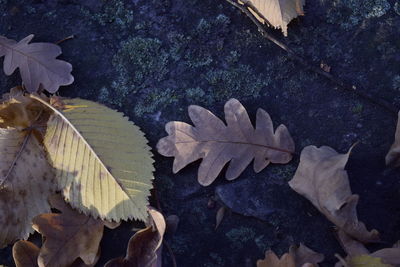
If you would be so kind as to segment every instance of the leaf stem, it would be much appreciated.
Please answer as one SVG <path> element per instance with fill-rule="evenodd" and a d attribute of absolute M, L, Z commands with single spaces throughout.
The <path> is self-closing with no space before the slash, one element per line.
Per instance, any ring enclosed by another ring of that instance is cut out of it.
<path fill-rule="evenodd" d="M 362 88 L 345 82 L 329 73 L 325 71 L 318 67 L 313 66 L 309 61 L 302 57 L 298 55 L 291 49 L 285 44 L 277 39 L 267 32 L 264 25 L 251 13 L 250 9 L 258 15 L 262 14 L 248 1 L 244 1 L 244 4 L 240 4 L 235 0 L 225 0 L 229 3 L 239 9 L 248 16 L 257 27 L 262 36 L 269 40 L 288 53 L 289 58 L 290 58 L 302 65 L 307 69 L 316 73 L 324 77 L 342 89 L 351 92 L 375 105 L 379 106 L 389 112 L 393 115 L 397 117 L 397 108 L 392 105 L 388 102 L 382 99 L 373 96 L 361 90 Z M 260 16 L 264 19 L 264 16 Z"/>
<path fill-rule="evenodd" d="M 57 45 L 65 41 L 75 38 L 75 36 L 73 35 L 69 35 L 71 36 L 68 36 L 62 39 L 55 42 L 56 45 L 57 43 Z"/>

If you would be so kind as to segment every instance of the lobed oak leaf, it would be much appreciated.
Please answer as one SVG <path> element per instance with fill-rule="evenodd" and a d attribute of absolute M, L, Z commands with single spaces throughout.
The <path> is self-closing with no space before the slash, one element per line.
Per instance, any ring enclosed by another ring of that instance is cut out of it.
<path fill-rule="evenodd" d="M 28 241 L 20 240 L 13 245 L 12 251 L 13 257 L 16 267 L 38 267 L 37 260 L 39 253 L 40 249 L 34 244 L 33 243 Z"/>
<path fill-rule="evenodd" d="M 398 114 L 398 118 L 396 130 L 395 135 L 395 140 L 394 142 L 390 148 L 385 158 L 386 165 L 389 165 L 395 167 L 399 167 L 400 165 L 400 111 Z"/>
<path fill-rule="evenodd" d="M 162 266 L 157 264 L 158 260 L 161 256 L 161 247 L 166 227 L 166 223 L 162 214 L 153 208 L 149 208 L 150 222 L 148 227 L 137 232 L 133 235 L 129 241 L 127 251 L 125 258 L 118 258 L 108 261 L 105 265 L 105 267 L 151 267 Z"/>
<path fill-rule="evenodd" d="M 348 236 L 345 232 L 340 230 L 338 233 L 338 239 L 343 248 L 347 254 L 346 260 L 337 255 L 335 256 L 340 260 L 334 267 L 362 267 L 400 267 L 400 249 L 396 244 L 391 248 L 385 248 L 372 253 L 369 252 L 362 243 Z"/>
<path fill-rule="evenodd" d="M 231 161 L 225 175 L 228 180 L 236 179 L 254 159 L 254 171 L 259 172 L 272 163 L 288 163 L 292 158 L 294 151 L 294 143 L 287 128 L 283 125 L 278 126 L 274 133 L 272 121 L 268 113 L 258 108 L 256 119 L 256 128 L 254 128 L 245 109 L 237 99 L 230 99 L 224 106 L 226 125 L 210 111 L 198 106 L 191 105 L 188 109 L 189 115 L 195 127 L 183 122 L 175 121 L 167 123 L 165 127 L 169 135 L 159 140 L 157 147 L 159 154 L 169 157 L 175 157 L 173 165 L 173 173 L 177 172 L 190 163 L 203 158 L 198 171 L 198 182 L 204 186 L 210 185 L 216 178 L 226 164 Z"/>
<path fill-rule="evenodd" d="M 51 109 L 52 113 L 47 122 L 47 127 L 43 142 L 48 154 L 49 161 L 56 170 L 56 180 L 64 198 L 73 207 L 93 216 L 103 219 L 117 221 L 131 219 L 145 220 L 147 216 L 148 197 L 151 189 L 154 170 L 152 156 L 146 139 L 140 129 L 120 113 L 94 102 L 80 99 L 60 99 L 50 102 L 56 104 L 59 110 L 40 98 L 31 95 L 31 97 Z"/>
<path fill-rule="evenodd" d="M 23 83 L 29 93 L 35 92 L 39 90 L 40 85 L 50 93 L 55 93 L 61 85 L 70 85 L 74 80 L 73 76 L 71 75 L 72 67 L 69 63 L 55 58 L 61 54 L 61 48 L 57 45 L 50 43 L 29 43 L 35 35 L 31 34 L 18 42 L 7 38 L 3 36 L 0 36 L 0 57 L 5 56 L 3 68 L 6 75 L 11 75 L 18 67 L 20 72 Z"/>
<path fill-rule="evenodd" d="M 363 242 L 373 242 L 379 240 L 379 234 L 376 230 L 368 231 L 363 223 L 359 221 L 357 217 L 356 208 L 358 201 L 358 195 L 353 195 L 350 188 L 347 172 L 344 169 L 350 155 L 351 149 L 345 154 L 340 154 L 330 147 L 324 146 L 318 148 L 314 146 L 307 146 L 302 150 L 300 158 L 300 163 L 293 178 L 289 183 L 291 188 L 311 201 L 314 206 L 339 228 L 351 236 Z"/>
<path fill-rule="evenodd" d="M 51 195 L 50 200 L 51 206 L 62 213 L 47 213 L 36 216 L 33 220 L 33 228 L 44 236 L 45 240 L 39 254 L 38 261 L 38 266 L 71 266 L 79 257 L 86 265 L 94 265 L 98 259 L 99 250 L 99 246 L 103 233 L 104 225 L 114 228 L 118 225 L 110 224 L 100 220 L 89 217 L 74 210 L 66 204 L 60 195 Z"/>
<path fill-rule="evenodd" d="M 36 215 L 51 211 L 47 198 L 56 191 L 56 185 L 52 167 L 48 164 L 42 147 L 37 139 L 33 134 L 32 130 L 26 131 L 22 131 L 12 128 L 4 129 L 0 127 L 0 152 L 1 156 L 0 165 L 0 224 L 3 228 L 0 232 L 0 248 L 13 242 L 18 239 L 26 239 L 33 230 L 31 221 Z"/>
<path fill-rule="evenodd" d="M 304 15 L 303 7 L 305 4 L 305 0 L 239 0 L 239 2 L 247 5 L 249 9 L 253 14 L 259 21 L 275 28 L 280 28 L 286 37 L 287 35 L 287 27 L 290 21 L 300 15 Z"/>
<path fill-rule="evenodd" d="M 319 263 L 324 260 L 324 256 L 321 254 L 315 252 L 301 243 L 299 247 L 293 246 L 289 247 L 289 253 L 285 253 L 280 259 L 274 252 L 270 250 L 266 251 L 265 255 L 265 259 L 257 261 L 257 267 L 317 267 Z"/>

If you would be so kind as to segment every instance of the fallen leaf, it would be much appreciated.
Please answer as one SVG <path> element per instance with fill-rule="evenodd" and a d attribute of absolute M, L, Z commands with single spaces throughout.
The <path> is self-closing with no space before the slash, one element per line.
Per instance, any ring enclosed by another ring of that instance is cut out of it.
<path fill-rule="evenodd" d="M 280 259 L 274 252 L 270 250 L 266 251 L 265 258 L 264 260 L 257 260 L 257 267 L 315 267 L 319 265 L 317 264 L 324 260 L 324 256 L 321 254 L 315 252 L 301 243 L 299 247 L 293 246 L 289 247 L 289 253 L 285 253 Z"/>
<path fill-rule="evenodd" d="M 351 149 L 345 154 L 340 154 L 330 147 L 324 146 L 318 148 L 314 146 L 306 146 L 301 153 L 299 166 L 293 178 L 289 183 L 291 188 L 311 201 L 314 206 L 339 228 L 351 236 L 363 242 L 374 242 L 379 240 L 379 234 L 376 230 L 368 231 L 363 223 L 359 221 L 357 217 L 356 208 L 358 201 L 358 195 L 353 195 L 350 188 L 347 172 L 344 169 L 350 155 Z"/>
<path fill-rule="evenodd" d="M 400 111 L 398 114 L 398 118 L 396 130 L 395 135 L 395 140 L 385 158 L 386 164 L 394 167 L 399 167 L 400 165 Z"/>
<path fill-rule="evenodd" d="M 256 119 L 256 128 L 254 129 L 245 109 L 237 99 L 231 99 L 224 105 L 226 125 L 209 111 L 199 106 L 191 105 L 188 110 L 189 115 L 195 126 L 182 122 L 176 121 L 167 123 L 165 127 L 169 136 L 160 139 L 157 145 L 158 152 L 162 155 L 175 158 L 173 165 L 173 173 L 177 172 L 190 163 L 203 158 L 198 171 L 198 182 L 204 186 L 211 184 L 222 170 L 225 164 L 231 161 L 226 172 L 226 178 L 231 181 L 239 176 L 254 158 L 254 172 L 261 172 L 270 162 L 283 164 L 290 161 L 294 152 L 294 143 L 285 125 L 280 125 L 274 133 L 271 117 L 263 109 L 258 109 Z"/>
<path fill-rule="evenodd" d="M 222 221 L 224 217 L 226 208 L 225 206 L 221 206 L 218 210 L 216 216 L 216 223 L 215 230 L 216 230 Z"/>
<path fill-rule="evenodd" d="M 38 261 L 39 266 L 70 266 L 77 258 L 81 258 L 84 263 L 89 265 L 94 264 L 98 257 L 99 245 L 102 238 L 104 225 L 114 228 L 118 226 L 89 217 L 74 210 L 66 204 L 60 195 L 51 195 L 50 200 L 51 206 L 62 213 L 47 213 L 36 216 L 33 220 L 33 228 L 44 236 L 45 240 L 39 254 Z"/>
<path fill-rule="evenodd" d="M 61 54 L 61 48 L 57 45 L 50 43 L 29 43 L 35 35 L 31 34 L 18 42 L 7 38 L 3 36 L 0 36 L 0 57 L 5 56 L 3 68 L 6 75 L 11 75 L 18 67 L 20 72 L 23 83 L 29 93 L 38 91 L 40 85 L 50 93 L 55 93 L 61 85 L 70 85 L 74 80 L 73 76 L 71 75 L 72 67 L 69 63 L 55 58 Z"/>
<path fill-rule="evenodd" d="M 31 131 L 22 131 L 12 128 L 4 129 L 0 127 L 0 152 L 1 156 L 0 165 L 0 224 L 2 228 L 0 232 L 0 248 L 5 246 L 13 242 L 18 239 L 26 239 L 33 230 L 31 224 L 32 218 L 41 213 L 49 212 L 50 208 L 47 198 L 56 191 L 56 187 L 53 170 L 47 161 L 42 147 Z"/>
<path fill-rule="evenodd" d="M 147 205 L 153 178 L 153 159 L 146 139 L 140 129 L 120 113 L 94 102 L 80 99 L 63 99 L 62 109 L 58 110 L 38 97 L 30 96 L 51 109 L 53 113 L 48 120 L 46 133 L 43 141 L 48 154 L 49 161 L 56 170 L 56 176 L 59 188 L 67 202 L 73 207 L 93 216 L 103 219 L 117 221 L 131 219 L 145 220 L 147 216 Z"/>
<path fill-rule="evenodd" d="M 334 267 L 340 267 L 344 266 L 349 267 L 400 267 L 400 249 L 396 244 L 391 248 L 385 248 L 372 253 L 369 252 L 362 243 L 352 238 L 342 231 L 338 231 L 338 238 L 340 243 L 347 254 L 346 260 L 337 255 L 335 256 L 340 260 Z"/>
<path fill-rule="evenodd" d="M 13 257 L 16 267 L 36 267 L 38 266 L 37 261 L 40 249 L 34 244 L 32 242 L 20 240 L 13 245 L 12 252 Z"/>
<path fill-rule="evenodd" d="M 161 251 L 160 250 L 162 242 L 166 227 L 166 223 L 162 214 L 154 209 L 150 208 L 149 211 L 150 218 L 150 222 L 148 227 L 137 232 L 133 235 L 129 241 L 127 250 L 125 258 L 119 258 L 113 259 L 106 263 L 104 267 L 151 267 L 156 266 L 157 260 L 157 254 L 160 255 Z"/>
<path fill-rule="evenodd" d="M 300 15 L 304 15 L 303 7 L 305 4 L 305 0 L 239 0 L 239 2 L 247 5 L 249 9 L 255 16 L 259 21 L 275 28 L 281 28 L 281 29 L 285 36 L 287 36 L 287 27 L 290 21 Z"/>

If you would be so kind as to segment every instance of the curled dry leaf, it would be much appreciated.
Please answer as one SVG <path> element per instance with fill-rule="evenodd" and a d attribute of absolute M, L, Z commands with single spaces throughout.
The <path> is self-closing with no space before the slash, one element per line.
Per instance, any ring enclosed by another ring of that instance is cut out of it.
<path fill-rule="evenodd" d="M 36 216 L 33 220 L 33 228 L 40 233 L 46 238 L 40 251 L 38 259 L 39 266 L 70 266 L 77 258 L 81 258 L 84 263 L 90 265 L 94 264 L 98 257 L 99 245 L 102 238 L 104 225 L 114 228 L 118 225 L 107 224 L 103 221 L 86 216 L 70 208 L 59 195 L 51 195 L 50 200 L 51 206 L 62 213 L 49 213 Z"/>
<path fill-rule="evenodd" d="M 195 127 L 183 122 L 175 121 L 167 123 L 165 128 L 169 136 L 160 139 L 157 145 L 158 152 L 164 156 L 175 157 L 173 165 L 173 173 L 177 172 L 190 163 L 203 158 L 198 171 L 198 182 L 206 187 L 213 182 L 226 164 L 231 161 L 225 175 L 228 180 L 232 180 L 238 177 L 254 158 L 254 172 L 261 172 L 270 162 L 283 164 L 291 161 L 294 150 L 294 143 L 286 127 L 281 125 L 274 131 L 270 116 L 263 109 L 258 109 L 255 130 L 245 109 L 237 99 L 231 99 L 224 106 L 226 125 L 217 117 L 209 111 L 199 106 L 190 105 L 188 111 Z"/>
<path fill-rule="evenodd" d="M 400 267 L 400 249 L 396 244 L 391 248 L 387 248 L 379 250 L 373 253 L 371 253 L 367 250 L 363 244 L 347 235 L 344 231 L 338 231 L 338 238 L 340 243 L 347 254 L 346 260 L 340 257 L 341 256 L 335 255 L 339 258 L 339 262 L 334 267 L 362 267 Z"/>
<path fill-rule="evenodd" d="M 257 267 L 317 267 L 319 263 L 324 260 L 324 256 L 310 249 L 301 243 L 299 247 L 295 246 L 291 246 L 289 249 L 289 253 L 285 253 L 280 259 L 277 256 L 274 252 L 270 250 L 266 251 L 265 259 L 257 261 Z"/>
<path fill-rule="evenodd" d="M 147 205 L 153 178 L 153 164 L 152 155 L 146 139 L 140 129 L 119 113 L 95 102 L 78 99 L 57 99 L 59 110 L 37 97 L 31 96 L 52 110 L 52 114 L 48 120 L 46 133 L 43 141 L 48 154 L 49 160 L 56 170 L 56 175 L 58 186 L 64 197 L 71 205 L 87 214 L 103 219 L 117 221 L 131 219 L 145 220 L 147 216 Z"/>
<path fill-rule="evenodd" d="M 399 167 L 400 165 L 400 113 L 399 111 L 397 125 L 395 135 L 395 140 L 387 154 L 385 159 L 386 163 L 386 165 L 389 165 L 395 167 Z"/>
<path fill-rule="evenodd" d="M 148 227 L 137 232 L 133 235 L 129 241 L 127 251 L 125 258 L 119 258 L 113 259 L 106 263 L 105 267 L 151 267 L 156 266 L 157 260 L 157 255 L 161 255 L 161 251 L 160 251 L 166 227 L 166 223 L 162 214 L 151 207 L 149 210 L 150 222 Z"/>
<path fill-rule="evenodd" d="M 379 234 L 376 230 L 368 231 L 363 223 L 358 221 L 356 209 L 358 201 L 358 195 L 353 195 L 350 188 L 347 172 L 344 169 L 350 155 L 351 149 L 345 154 L 340 154 L 330 147 L 324 146 L 318 148 L 314 146 L 308 146 L 303 149 L 300 158 L 300 163 L 294 177 L 289 183 L 291 188 L 311 201 L 314 206 L 339 228 L 351 236 L 363 242 L 374 242 L 379 240 Z"/>
<path fill-rule="evenodd" d="M 304 15 L 303 7 L 305 4 L 305 0 L 239 0 L 239 2 L 246 4 L 249 8 L 249 9 L 255 16 L 259 21 L 273 27 L 277 28 L 281 28 L 285 36 L 287 36 L 287 26 L 291 20 L 295 18 L 300 15 Z"/>
<path fill-rule="evenodd" d="M 22 131 L 12 128 L 0 128 L 0 152 L 1 156 L 0 165 L 0 224 L 2 228 L 0 232 L 0 248 L 8 244 L 13 242 L 17 239 L 25 239 L 33 230 L 31 226 L 31 221 L 36 215 L 50 211 L 50 207 L 47 199 L 56 189 L 54 178 L 53 170 L 47 161 L 43 149 L 36 137 L 32 134 L 32 130 Z"/>
<path fill-rule="evenodd" d="M 16 267 L 36 267 L 38 266 L 37 261 L 40 249 L 34 244 L 32 242 L 20 240 L 13 245 L 12 253 L 13 257 Z"/>
<path fill-rule="evenodd" d="M 29 43 L 35 35 L 30 35 L 18 42 L 2 36 L 0 36 L 0 57 L 5 56 L 3 69 L 6 75 L 11 75 L 18 67 L 24 85 L 29 92 L 34 92 L 38 91 L 40 85 L 50 93 L 55 93 L 61 85 L 70 85 L 74 80 L 73 76 L 71 75 L 72 67 L 69 63 L 55 58 L 61 54 L 61 48 L 57 45 L 50 43 Z"/>

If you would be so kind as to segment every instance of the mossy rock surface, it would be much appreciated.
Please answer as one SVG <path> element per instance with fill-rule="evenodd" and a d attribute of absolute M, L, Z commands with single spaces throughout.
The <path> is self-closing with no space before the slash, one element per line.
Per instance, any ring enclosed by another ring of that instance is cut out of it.
<path fill-rule="evenodd" d="M 276 125 L 284 123 L 292 133 L 298 152 L 306 145 L 328 145 L 343 153 L 356 141 L 361 141 L 352 154 L 347 167 L 353 192 L 360 195 L 358 210 L 359 218 L 370 228 L 378 229 L 388 245 L 400 239 L 400 171 L 384 168 L 384 157 L 393 139 L 396 121 L 393 115 L 350 93 L 342 91 L 327 80 L 305 69 L 288 58 L 286 53 L 262 37 L 250 20 L 223 0 L 88 0 L 82 1 L 74 0 L 26 1 L 0 0 L 0 34 L 18 40 L 33 32 L 36 41 L 54 42 L 71 35 L 76 38 L 61 43 L 63 58 L 73 64 L 74 84 L 60 89 L 60 95 L 97 101 L 123 112 L 145 132 L 153 149 L 159 138 L 165 136 L 164 124 L 172 120 L 182 120 L 188 122 L 187 109 L 188 104 L 200 104 L 223 118 L 223 105 L 230 97 L 239 98 L 254 119 L 258 106 L 268 111 Z M 253 266 L 269 247 L 281 255 L 293 243 L 301 242 L 327 256 L 323 266 L 332 266 L 335 262 L 334 253 L 344 254 L 334 237 L 332 225 L 305 199 L 291 190 L 286 183 L 294 174 L 299 158 L 284 166 L 271 166 L 256 175 L 250 167 L 235 181 L 230 182 L 221 177 L 209 187 L 201 187 L 196 179 L 198 165 L 192 164 L 176 175 L 172 174 L 172 159 L 162 157 L 155 152 L 155 182 L 165 215 L 176 214 L 181 220 L 174 238 L 168 240 L 174 252 L 179 266 Z M 282 40 L 298 53 L 318 66 L 323 62 L 331 67 L 331 73 L 400 108 L 400 3 L 394 0 L 307 0 L 304 17 L 294 20 L 289 26 L 288 38 L 284 38 L 279 31 L 270 29 L 271 34 Z M 102 245 L 102 254 L 99 267 L 111 258 L 123 255 L 133 226 L 127 223 L 115 230 L 106 232 Z M 227 212 L 221 225 L 215 230 L 215 217 L 218 207 L 208 208 L 208 200 L 216 194 L 223 198 L 241 198 L 241 191 L 254 192 L 246 201 L 231 201 L 232 213 Z M 20 82 L 18 75 L 9 77 L 0 74 L 0 91 L 4 92 Z M 10 247 L 0 251 L 0 264 L 12 266 L 11 251 Z M 171 266 L 169 254 L 164 250 L 164 266 Z M 250 213 L 245 211 L 252 202 L 257 204 Z M 257 201 L 269 202 L 264 206 Z"/>

